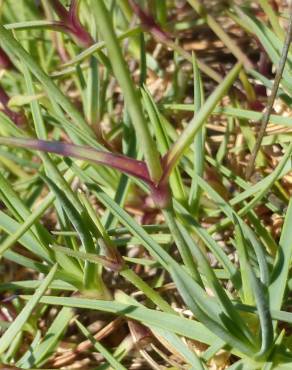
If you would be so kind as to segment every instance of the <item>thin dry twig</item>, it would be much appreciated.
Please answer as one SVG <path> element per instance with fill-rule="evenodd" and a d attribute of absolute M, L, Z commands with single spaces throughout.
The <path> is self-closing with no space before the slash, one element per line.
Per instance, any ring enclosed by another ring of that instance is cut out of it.
<path fill-rule="evenodd" d="M 253 171 L 256 158 L 261 146 L 262 141 L 269 121 L 270 116 L 272 112 L 274 103 L 278 90 L 281 80 L 282 76 L 285 66 L 292 38 L 292 5 L 290 5 L 290 14 L 288 28 L 282 52 L 276 74 L 270 97 L 269 97 L 266 109 L 262 118 L 260 129 L 258 135 L 257 140 L 253 149 L 249 163 L 247 167 L 246 174 L 246 179 L 249 179 Z"/>

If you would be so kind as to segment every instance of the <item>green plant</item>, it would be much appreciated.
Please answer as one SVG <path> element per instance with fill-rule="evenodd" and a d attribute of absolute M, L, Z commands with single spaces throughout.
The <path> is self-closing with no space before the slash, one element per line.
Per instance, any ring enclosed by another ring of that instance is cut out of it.
<path fill-rule="evenodd" d="M 14 278 L 1 277 L 0 290 L 4 298 L 0 307 L 0 360 L 3 364 L 25 369 L 71 366 L 85 355 L 89 358 L 88 368 L 130 368 L 132 348 L 136 348 L 135 357 L 141 361 L 141 368 L 178 368 L 207 369 L 213 365 L 219 367 L 220 352 L 226 369 L 288 369 L 292 363 L 288 325 L 292 322 L 290 293 L 291 232 L 292 203 L 286 186 L 291 169 L 291 118 L 269 113 L 270 122 L 279 126 L 278 131 L 264 134 L 261 147 L 274 144 L 284 152 L 275 165 L 271 166 L 271 154 L 263 150 L 256 163 L 260 165 L 262 178 L 253 184 L 245 179 L 245 169 L 257 137 L 248 123 L 261 119 L 261 113 L 250 108 L 259 104 L 268 104 L 266 95 L 259 99 L 255 93 L 259 80 L 270 90 L 274 83 L 253 68 L 250 55 L 244 52 L 199 1 L 191 1 L 186 14 L 174 24 L 168 17 L 177 7 L 174 1 L 71 1 L 68 11 L 65 2 L 55 0 L 40 3 L 8 0 L 1 5 L 2 21 L 0 28 L 2 104 L 0 115 L 0 253 L 2 265 Z M 234 20 L 237 26 L 254 33 L 275 66 L 279 63 L 284 40 L 277 12 L 268 2 L 261 1 L 258 9 L 266 13 L 267 21 L 231 3 L 224 16 Z M 211 27 L 229 53 L 237 58 L 239 62 L 228 61 L 225 76 L 221 76 L 215 62 L 211 69 L 200 56 L 186 52 L 182 42 L 174 41 L 177 30 L 191 27 L 190 15 L 197 14 L 194 28 Z M 290 53 L 277 97 L 285 104 L 291 101 L 290 76 Z M 171 81 L 158 100 L 150 78 L 154 76 L 162 81 Z M 150 47 L 161 42 L 166 50 L 162 61 Z M 280 236 L 273 230 L 275 216 L 283 218 Z M 67 357 L 56 350 L 64 344 L 69 348 Z M 114 342 L 102 342 L 103 337 L 113 334 Z M 193 103 L 188 103 L 190 87 L 194 94 Z M 120 336 L 117 331 L 124 322 L 127 326 Z M 89 357 L 91 352 L 99 352 L 103 357 Z M 133 14 L 138 15 L 138 24 L 133 25 Z M 104 328 L 96 329 L 102 316 Z M 167 71 L 160 66 L 167 62 L 170 67 Z M 54 20 L 54 10 L 60 19 Z"/>

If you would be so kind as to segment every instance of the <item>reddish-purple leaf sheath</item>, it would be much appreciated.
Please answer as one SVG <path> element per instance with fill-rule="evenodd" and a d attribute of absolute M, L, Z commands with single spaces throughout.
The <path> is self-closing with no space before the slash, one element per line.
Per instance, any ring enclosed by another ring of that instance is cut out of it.
<path fill-rule="evenodd" d="M 1 47 L 0 49 L 0 69 L 12 69 L 13 67 L 13 65 L 10 59 L 3 49 Z"/>
<path fill-rule="evenodd" d="M 67 10 L 61 3 L 59 0 L 50 0 L 50 3 L 53 8 L 59 17 L 59 18 L 65 22 L 68 22 L 69 20 L 69 14 Z"/>
<path fill-rule="evenodd" d="M 59 0 L 51 0 L 51 5 L 54 9 L 58 16 L 59 16 L 60 20 L 58 27 L 60 27 L 64 30 L 70 33 L 72 37 L 77 44 L 82 47 L 88 47 L 93 44 L 93 40 L 89 33 L 85 29 L 80 22 L 78 14 L 79 0 L 72 0 L 69 11 L 61 4 Z"/>
<path fill-rule="evenodd" d="M 33 139 L 0 137 L 0 144 L 37 150 L 39 151 L 59 154 L 63 156 L 78 158 L 82 160 L 86 160 L 114 168 L 121 172 L 135 177 L 145 182 L 150 188 L 152 199 L 159 208 L 166 208 L 170 205 L 171 195 L 168 180 L 169 173 L 168 175 L 167 171 L 158 184 L 153 183 L 149 174 L 146 163 L 129 157 L 114 153 L 105 152 L 97 150 L 88 146 L 80 146 L 72 144 L 55 141 L 49 141 Z"/>
<path fill-rule="evenodd" d="M 144 181 L 148 184 L 151 184 L 149 173 L 146 165 L 143 161 L 135 160 L 135 159 L 118 154 L 100 151 L 97 150 L 88 146 L 80 146 L 72 144 L 55 141 L 49 141 L 32 139 L 12 138 L 0 138 L 0 143 L 12 146 L 21 147 L 29 149 L 33 149 L 45 152 L 55 153 L 64 156 L 72 157 L 90 161 L 117 169 L 122 172 L 136 177 Z"/>
<path fill-rule="evenodd" d="M 163 30 L 161 28 L 155 21 L 153 17 L 149 14 L 148 14 L 133 0 L 129 0 L 129 4 L 130 4 L 134 12 L 139 18 L 142 24 L 151 34 L 159 40 L 163 42 L 168 42 L 166 41 L 172 40 L 171 39 L 170 35 Z"/>

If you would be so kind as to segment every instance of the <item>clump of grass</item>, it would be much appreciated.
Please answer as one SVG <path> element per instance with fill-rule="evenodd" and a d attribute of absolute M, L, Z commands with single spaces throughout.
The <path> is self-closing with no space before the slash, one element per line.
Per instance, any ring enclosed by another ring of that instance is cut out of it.
<path fill-rule="evenodd" d="M 272 114 L 268 91 L 273 89 L 282 112 L 289 112 L 292 92 L 290 80 L 291 54 L 282 52 L 284 46 L 288 50 L 289 39 L 284 40 L 286 11 L 267 1 L 240 7 L 232 2 L 218 14 L 200 1 L 190 0 L 178 11 L 176 2 L 163 0 L 151 1 L 106 0 L 28 2 L 8 0 L 1 5 L 2 23 L 0 27 L 1 104 L 0 115 L 0 253 L 2 264 L 0 322 L 0 363 L 13 368 L 150 369 L 170 368 L 179 369 L 286 369 L 292 365 L 289 325 L 292 321 L 290 302 L 291 223 L 292 211 L 290 195 L 292 145 L 290 141 L 292 121 L 286 114 Z M 269 108 L 269 121 L 260 140 L 262 149 L 257 154 L 257 124 L 264 114 L 251 108 Z M 208 35 L 210 29 L 216 36 L 216 43 L 206 36 L 204 41 L 213 52 L 209 58 L 198 50 L 199 31 Z M 248 53 L 231 31 L 230 25 L 248 43 Z M 274 85 L 274 70 L 282 62 L 281 81 L 278 73 Z M 244 178 L 248 165 L 253 171 L 251 180 Z M 192 53 L 186 50 L 186 42 L 192 38 Z M 227 59 L 222 62 L 222 49 Z"/>

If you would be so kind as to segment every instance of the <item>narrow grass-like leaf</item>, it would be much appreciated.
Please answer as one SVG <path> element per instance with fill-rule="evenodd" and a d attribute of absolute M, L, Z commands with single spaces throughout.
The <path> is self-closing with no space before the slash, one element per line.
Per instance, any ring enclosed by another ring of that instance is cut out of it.
<path fill-rule="evenodd" d="M 0 292 L 11 290 L 13 290 L 11 291 L 23 289 L 24 290 L 28 289 L 29 290 L 34 290 L 38 288 L 42 282 L 43 281 L 31 280 L 22 280 L 20 281 L 14 281 L 7 283 L 1 283 L 0 286 Z M 49 289 L 58 290 L 66 290 L 70 291 L 75 290 L 74 286 L 64 281 L 59 280 L 55 280 L 50 284 Z"/>
<path fill-rule="evenodd" d="M 53 142 L 49 141 L 20 138 L 8 138 L 0 137 L 0 143 L 5 145 L 14 146 L 33 149 L 41 151 L 56 153 L 65 156 L 71 156 L 77 158 L 91 161 L 118 169 L 123 172 L 137 177 L 149 183 L 150 179 L 147 168 L 144 162 L 133 159 L 122 155 L 99 151 L 93 148 L 60 142 L 55 141 Z"/>
<path fill-rule="evenodd" d="M 1 191 L 3 196 L 1 196 L 2 200 L 6 204 L 8 209 L 10 209 L 18 220 L 18 221 L 22 221 L 27 220 L 27 218 L 31 216 L 31 212 L 27 206 L 17 193 L 11 186 L 5 178 L 0 173 L 0 185 Z M 32 232 L 40 241 L 45 249 L 47 242 L 52 238 L 44 226 L 35 219 L 34 225 L 32 228 Z"/>
<path fill-rule="evenodd" d="M 101 41 L 94 44 L 87 48 L 79 54 L 71 59 L 71 60 L 65 62 L 61 67 L 64 68 L 68 67 L 81 62 L 85 59 L 88 58 L 92 55 L 98 51 L 103 49 L 105 46 L 105 41 Z M 129 37 L 135 36 L 139 34 L 140 32 L 140 27 L 135 27 L 124 32 L 119 35 L 117 35 L 117 40 L 121 41 Z"/>
<path fill-rule="evenodd" d="M 86 113 L 87 119 L 90 125 L 95 127 L 98 128 L 97 123 L 98 125 L 98 92 L 100 88 L 99 84 L 99 80 L 98 63 L 96 58 L 92 56 L 90 59 L 90 68 L 88 72 L 87 85 L 87 97 L 86 101 L 87 101 Z"/>
<path fill-rule="evenodd" d="M 53 281 L 58 266 L 56 263 L 51 269 L 51 270 L 43 282 L 41 286 L 37 289 L 35 293 L 27 303 L 23 309 L 14 321 L 5 332 L 0 339 L 0 354 L 2 354 L 9 346 L 14 337 L 20 332 L 30 316 L 36 306 L 52 281 Z"/>
<path fill-rule="evenodd" d="M 180 230 L 178 221 L 176 220 L 174 211 L 171 207 L 170 209 L 164 210 L 164 216 L 168 225 L 183 261 L 184 265 L 187 267 L 188 271 L 193 278 L 200 284 L 202 284 L 202 280 L 198 271 L 197 261 L 195 261 L 188 244 L 186 242 Z"/>
<path fill-rule="evenodd" d="M 252 230 L 248 225 L 244 223 L 240 216 L 246 214 L 242 211 L 245 211 L 245 207 L 237 213 L 233 210 L 229 203 L 224 200 L 206 181 L 201 178 L 198 178 L 198 182 L 199 184 L 219 206 L 225 214 L 226 214 L 230 221 L 235 223 L 235 225 L 239 224 L 243 231 L 247 239 L 250 243 L 250 245 L 254 250 L 258 260 L 261 272 L 261 277 L 262 281 L 267 283 L 269 281 L 269 277 L 267 264 L 265 258 L 264 250 L 260 242 L 256 239 Z M 235 245 L 239 248 L 242 255 L 242 261 L 246 260 L 245 259 L 245 253 L 242 249 L 244 245 L 243 243 L 245 239 L 241 239 L 240 235 L 238 234 L 239 239 L 237 240 L 241 243 Z"/>
<path fill-rule="evenodd" d="M 292 200 L 290 197 L 289 205 L 286 213 L 284 225 L 282 230 L 281 235 L 275 263 L 273 269 L 270 287 L 269 288 L 270 305 L 271 309 L 279 310 L 282 307 L 284 295 L 286 290 L 287 282 L 292 255 L 292 235 L 290 230 L 292 219 Z"/>
<path fill-rule="evenodd" d="M 284 32 L 280 25 L 279 20 L 277 16 L 276 12 L 273 8 L 269 1 L 265 0 L 259 0 L 259 2 L 261 6 L 265 12 L 268 17 L 274 31 L 280 39 L 284 39 Z"/>
<path fill-rule="evenodd" d="M 103 256 L 100 256 L 92 253 L 88 253 L 77 251 L 72 250 L 72 249 L 60 246 L 55 245 L 53 248 L 54 250 L 66 255 L 74 257 L 78 259 L 80 259 L 106 267 L 114 271 L 118 271 L 122 266 L 119 265 L 118 261 L 115 261 Z"/>
<path fill-rule="evenodd" d="M 252 335 L 248 327 L 243 323 L 241 318 L 238 312 L 234 308 L 226 292 L 222 287 L 213 270 L 210 266 L 208 262 L 206 257 L 189 235 L 187 230 L 180 224 L 179 227 L 183 236 L 197 260 L 201 270 L 206 279 L 208 285 L 216 296 L 220 302 L 223 308 L 225 313 L 231 320 L 233 324 L 233 332 L 238 338 L 242 338 L 243 340 L 247 340 L 252 343 L 253 340 Z"/>
<path fill-rule="evenodd" d="M 69 218 L 75 229 L 78 233 L 80 237 L 83 246 L 85 250 L 90 253 L 95 253 L 95 248 L 94 243 L 92 237 L 83 217 L 79 213 L 63 192 L 47 177 L 44 177 L 45 180 L 56 195 Z M 94 265 L 86 263 L 85 267 L 84 276 L 84 282 L 85 288 L 96 288 L 100 289 L 102 283 L 100 279 L 96 273 L 96 269 Z"/>
<path fill-rule="evenodd" d="M 18 240 L 29 250 L 36 255 L 42 257 L 45 261 L 52 262 L 53 260 L 51 253 L 48 248 L 42 245 L 36 237 L 26 232 L 39 216 L 38 212 L 34 213 L 30 216 L 28 220 L 24 221 L 24 223 L 20 224 L 10 217 L 4 213 L 5 212 L 0 211 L 0 227 L 11 235 L 3 241 L 0 247 L 0 254 L 2 255 L 9 248 Z M 48 208 L 44 207 L 46 209 L 41 209 L 43 212 Z"/>
<path fill-rule="evenodd" d="M 156 327 L 168 330 L 182 336 L 200 341 L 204 343 L 210 344 L 216 339 L 216 335 L 207 329 L 199 322 L 181 317 L 177 315 L 156 311 L 158 310 L 153 310 L 139 306 L 120 303 L 116 301 L 108 301 L 67 297 L 62 297 L 46 296 L 41 299 L 40 302 L 45 304 L 88 309 L 122 315 L 131 318 L 147 325 L 152 325 Z"/>
<path fill-rule="evenodd" d="M 229 116 L 234 117 L 255 121 L 259 121 L 262 117 L 262 113 L 255 111 L 246 109 L 230 107 L 229 105 L 225 107 L 218 107 L 213 110 L 212 114 L 215 115 L 221 115 L 221 114 Z M 280 125 L 287 127 L 292 127 L 292 118 L 273 114 L 270 117 L 270 123 Z M 190 104 L 165 104 L 164 107 L 166 109 L 176 110 L 189 111 L 194 112 L 194 107 Z"/>
<path fill-rule="evenodd" d="M 264 358 L 264 359 L 268 358 L 271 351 L 274 339 L 272 319 L 270 309 L 269 301 L 267 295 L 267 290 L 265 286 L 261 283 L 255 275 L 251 268 L 249 268 L 250 272 L 249 274 L 253 290 L 260 322 L 261 332 L 261 346 L 260 351 L 254 356 L 258 359 Z"/>
<path fill-rule="evenodd" d="M 151 238 L 139 224 L 138 224 L 106 194 L 97 186 L 92 184 L 87 184 L 88 188 L 90 188 L 102 203 L 112 211 L 120 221 L 123 224 L 127 227 L 129 231 L 139 239 L 141 243 L 149 252 L 165 269 L 170 270 L 171 266 L 175 266 L 179 270 L 182 278 L 193 283 L 193 290 L 196 291 L 198 302 L 212 315 L 219 317 L 220 311 L 218 304 L 209 298 L 199 284 L 194 281 L 185 271 L 181 266 L 176 263 L 172 257 Z"/>
<path fill-rule="evenodd" d="M 194 154 L 194 166 L 193 171 L 199 176 L 203 177 L 204 163 L 204 141 L 205 131 L 202 127 L 195 135 L 193 152 Z M 204 94 L 201 77 L 197 62 L 193 54 L 193 63 L 194 85 L 194 116 L 198 113 L 204 103 Z M 197 214 L 200 201 L 200 188 L 199 188 L 196 180 L 197 178 L 195 175 L 192 179 L 192 182 L 189 195 L 189 204 L 191 209 L 194 214 Z"/>
<path fill-rule="evenodd" d="M 92 1 L 93 10 L 97 19 L 97 24 L 100 32 L 107 46 L 111 62 L 116 77 L 121 87 L 125 97 L 125 101 L 134 126 L 136 131 L 137 137 L 140 142 L 151 178 L 154 182 L 158 182 L 162 174 L 162 170 L 158 153 L 143 114 L 142 107 L 138 94 L 130 77 L 129 71 L 126 65 L 116 36 L 113 28 L 112 21 L 104 4 L 103 0 L 99 1 Z"/>
<path fill-rule="evenodd" d="M 141 90 L 145 108 L 148 114 L 154 130 L 159 150 L 161 155 L 165 155 L 169 149 L 170 145 L 168 136 L 164 127 L 163 117 L 160 113 L 157 106 L 154 101 L 150 93 L 146 87 Z M 177 168 L 170 177 L 170 186 L 173 192 L 173 196 L 181 202 L 185 202 L 186 195 L 184 187 L 180 173 Z"/>
<path fill-rule="evenodd" d="M 226 77 L 209 97 L 205 103 L 193 119 L 189 124 L 184 130 L 175 143 L 170 149 L 168 153 L 165 158 L 165 167 L 167 172 L 170 172 L 190 145 L 192 141 L 194 136 L 197 132 L 202 126 L 213 110 L 234 82 L 238 75 L 242 67 L 240 63 L 232 69 Z"/>
<path fill-rule="evenodd" d="M 63 108 L 79 127 L 92 136 L 92 132 L 85 121 L 82 116 L 75 107 L 69 100 L 57 87 L 54 83 L 45 73 L 39 66 L 30 54 L 26 52 L 24 48 L 14 39 L 10 32 L 0 25 L 0 37 L 1 41 L 0 43 L 4 50 L 6 50 L 18 59 L 22 61 L 31 71 L 42 84 L 48 93 L 51 99 L 53 99 L 55 103 L 60 105 Z"/>
<path fill-rule="evenodd" d="M 154 329 L 151 330 L 153 331 L 160 336 L 165 340 L 181 355 L 185 358 L 192 367 L 190 368 L 193 370 L 205 370 L 206 368 L 199 357 L 196 355 L 195 351 L 192 351 L 178 336 L 173 333 L 169 332 L 169 331 L 158 328 Z"/>
<path fill-rule="evenodd" d="M 240 265 L 240 269 L 242 285 L 242 299 L 244 303 L 252 305 L 254 303 L 253 294 L 251 283 L 249 276 L 248 263 L 248 256 L 247 252 L 246 241 L 244 237 L 243 232 L 236 218 L 235 230 L 236 246 Z"/>
<path fill-rule="evenodd" d="M 234 55 L 236 58 L 244 64 L 246 68 L 251 68 L 251 63 L 247 56 L 230 37 L 216 20 L 208 11 L 204 6 L 201 0 L 187 0 L 190 5 L 194 8 L 199 15 L 205 19 L 208 25 Z"/>
<path fill-rule="evenodd" d="M 39 366 L 43 364 L 50 355 L 54 349 L 57 345 L 60 339 L 62 334 L 68 325 L 74 314 L 72 309 L 67 307 L 63 307 L 57 315 L 49 328 L 46 333 L 42 341 L 30 352 L 29 356 L 25 359 L 21 359 L 16 365 L 24 369 L 31 369 L 31 366 Z"/>
<path fill-rule="evenodd" d="M 235 337 L 230 331 L 225 329 L 215 316 L 211 316 L 202 310 L 198 304 L 195 298 L 194 291 L 194 286 L 189 284 L 189 283 L 181 278 L 181 275 L 174 267 L 171 274 L 181 295 L 188 307 L 200 321 L 205 323 L 205 325 L 219 337 L 227 343 L 234 346 L 241 352 L 251 357 L 254 352 L 253 348 L 248 341 L 244 342 Z"/>
<path fill-rule="evenodd" d="M 41 339 L 42 332 L 39 330 L 38 329 L 33 340 L 30 345 L 28 349 L 18 361 L 18 364 L 20 363 L 23 362 L 27 361 L 27 359 L 31 357 L 33 351 L 39 343 Z M 23 368 L 25 368 L 24 366 Z"/>
<path fill-rule="evenodd" d="M 137 288 L 142 292 L 144 293 L 147 298 L 148 298 L 162 310 L 169 313 L 174 313 L 174 311 L 170 305 L 155 290 L 133 271 L 131 269 L 127 268 L 123 270 L 120 273 L 126 280 L 130 282 Z"/>
<path fill-rule="evenodd" d="M 236 268 L 224 252 L 219 246 L 216 242 L 203 227 L 199 225 L 196 221 L 184 207 L 180 203 L 175 202 L 175 208 L 178 212 L 179 216 L 183 218 L 185 224 L 189 225 L 205 244 L 217 259 L 222 266 L 228 274 L 229 279 L 231 279 L 235 287 L 239 288 L 238 276 L 238 272 Z"/>
<path fill-rule="evenodd" d="M 75 320 L 75 321 L 77 325 L 80 330 L 84 335 L 92 344 L 94 348 L 104 356 L 104 357 L 113 368 L 119 370 L 126 370 L 126 369 L 121 363 L 117 361 L 113 355 L 99 342 L 97 341 L 84 325 L 83 325 L 77 320 Z"/>
<path fill-rule="evenodd" d="M 20 30 L 39 29 L 51 29 L 55 30 L 57 25 L 57 22 L 53 21 L 43 20 L 35 20 L 31 21 L 26 21 L 13 23 L 5 24 L 4 27 L 8 30 Z"/>

